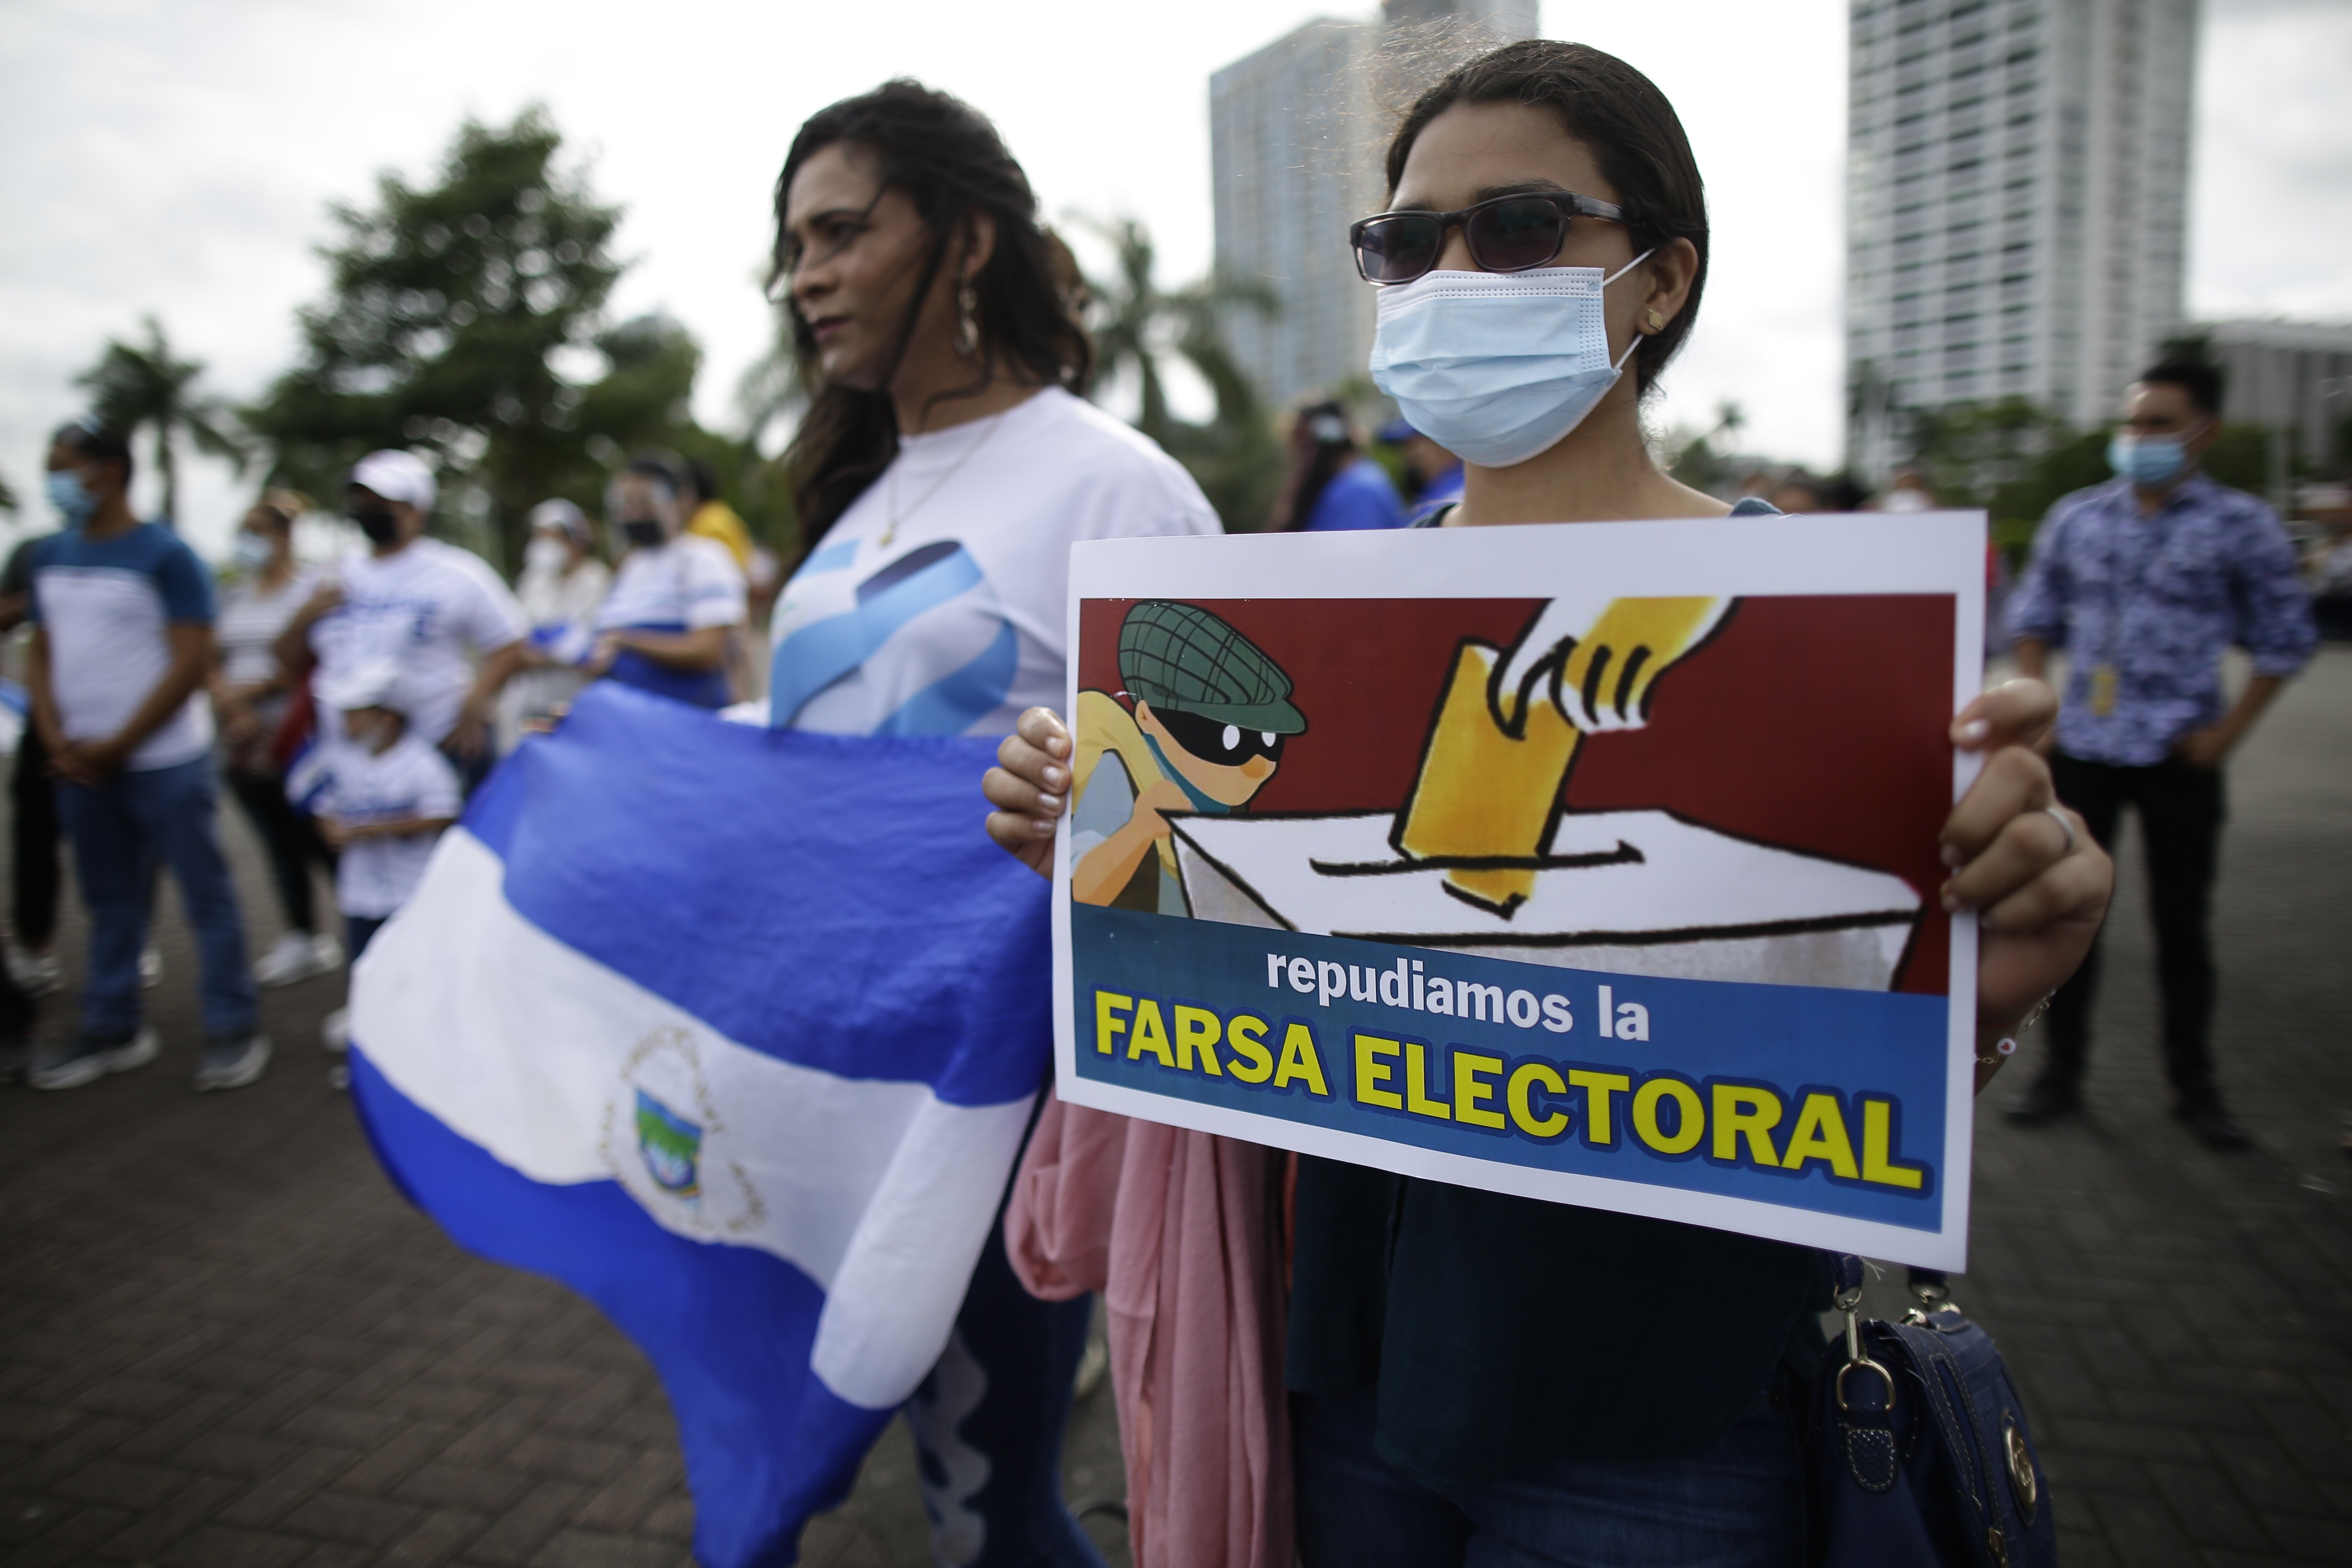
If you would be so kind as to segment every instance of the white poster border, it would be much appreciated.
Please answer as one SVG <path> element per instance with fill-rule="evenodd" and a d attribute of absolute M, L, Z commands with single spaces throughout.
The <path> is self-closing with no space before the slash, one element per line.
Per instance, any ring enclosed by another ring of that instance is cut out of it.
<path fill-rule="evenodd" d="M 1529 598 L 1541 582 L 1605 580 L 1614 596 L 1948 594 L 1955 600 L 1952 712 L 1982 690 L 1988 521 L 1981 511 L 1921 513 L 1750 517 L 1364 532 L 1110 540 L 1073 546 L 1067 605 L 1066 716 L 1077 706 L 1081 603 L 1091 598 L 1269 599 Z M 1056 837 L 1053 913 L 1055 1089 L 1066 1103 L 1456 1184 L 1727 1230 L 1955 1272 L 1966 1269 L 1972 1159 L 1978 920 L 1966 910 L 1950 919 L 1946 1111 L 1936 1226 L 1914 1228 L 1709 1194 L 1488 1161 L 1104 1083 L 1078 1075 L 1070 908 L 1070 836 Z M 1979 755 L 1954 751 L 1951 791 L 1957 802 L 1982 767 Z"/>

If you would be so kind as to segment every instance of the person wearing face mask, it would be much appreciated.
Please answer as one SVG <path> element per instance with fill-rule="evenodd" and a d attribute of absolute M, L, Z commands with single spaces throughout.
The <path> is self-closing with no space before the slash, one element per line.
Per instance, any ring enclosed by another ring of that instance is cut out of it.
<path fill-rule="evenodd" d="M 1075 268 L 1041 224 L 1027 176 L 985 117 L 950 96 L 901 79 L 820 110 L 795 135 L 776 186 L 775 279 L 788 287 L 791 328 L 811 405 L 784 459 L 797 513 L 812 547 L 774 612 L 769 721 L 773 727 L 864 736 L 1003 736 L 1024 710 L 1064 691 L 1069 661 L 1066 598 L 1070 546 L 1082 539 L 1219 533 L 1217 516 L 1184 470 L 1148 439 L 1084 399 L 1093 349 L 1076 312 Z M 908 1405 L 939 1563 L 1097 1568 L 1100 1558 L 1060 1500 L 1059 1449 L 1091 1310 L 1085 1299 L 1045 1302 L 1025 1294 L 992 1234 L 970 1280 L 947 1351 Z"/>
<path fill-rule="evenodd" d="M 289 688 L 275 653 L 276 639 L 317 587 L 320 570 L 297 562 L 292 544 L 293 521 L 310 507 L 307 497 L 273 489 L 250 508 L 232 542 L 232 563 L 237 574 L 223 601 L 216 630 L 212 697 L 226 781 L 265 846 L 287 928 L 255 966 L 255 979 L 265 987 L 288 985 L 336 969 L 342 962 L 342 945 L 315 918 L 311 870 L 314 862 L 332 870 L 334 856 L 312 825 L 289 805 L 273 742 L 289 710 Z"/>
<path fill-rule="evenodd" d="M 317 671 L 329 677 L 372 659 L 390 658 L 402 668 L 414 731 L 449 755 L 471 787 L 486 775 L 494 758 L 489 727 L 499 690 L 520 664 L 528 624 L 509 588 L 479 555 L 425 535 L 438 488 L 428 467 L 412 453 L 388 449 L 368 455 L 351 471 L 345 510 L 368 540 L 369 552 L 341 561 L 289 624 L 276 647 L 289 679 Z M 335 739 L 340 723 L 331 708 L 319 710 L 321 739 Z"/>
<path fill-rule="evenodd" d="M 413 706 L 399 663 L 377 657 L 341 667 L 314 681 L 315 700 L 338 715 L 339 741 L 311 749 L 289 773 L 285 786 L 338 853 L 336 886 L 351 962 L 356 963 L 383 925 L 409 900 L 421 881 L 437 838 L 457 818 L 462 807 L 461 781 L 447 758 L 411 727 Z M 330 1014 L 322 1031 L 327 1048 L 339 1053 L 349 1048 L 348 1008 Z M 344 1068 L 332 1072 L 338 1088 L 348 1085 Z"/>
<path fill-rule="evenodd" d="M 745 580 L 723 543 L 684 531 L 687 483 L 676 460 L 664 453 L 634 458 L 611 486 L 608 502 L 623 550 L 610 592 L 593 616 L 595 645 L 582 671 L 589 679 L 606 679 L 676 700 L 714 710 L 727 706 L 732 698 L 726 667 L 730 637 L 745 624 Z"/>
<path fill-rule="evenodd" d="M 2147 867 L 2164 1018 L 2163 1044 L 2176 1114 L 2209 1146 L 2241 1149 L 2251 1141 L 2229 1113 L 2215 1080 L 2209 1043 L 2216 985 L 2207 921 L 2225 805 L 2221 765 L 2284 683 L 2311 659 L 2317 637 L 2288 533 L 2265 502 L 2207 479 L 2197 467 L 2220 432 L 2221 373 L 2205 363 L 2168 362 L 2148 370 L 2127 391 L 2108 456 L 2116 479 L 2056 502 L 2036 536 L 2027 574 L 2009 609 L 2020 670 L 2039 677 L 2054 647 L 2067 648 L 2071 666 L 2052 760 L 2058 792 L 2102 844 L 2110 843 L 2126 805 L 2137 810 Z M 2078 1109 L 2096 974 L 2096 952 L 2053 1001 L 2048 1018 L 2050 1053 L 2042 1076 L 2009 1113 L 2023 1124 L 2043 1123 Z M 2252 655 L 2252 676 L 2234 701 L 2225 701 L 2219 666 L 2233 642 Z"/>
<path fill-rule="evenodd" d="M 216 837 L 211 712 L 202 695 L 213 664 L 214 605 L 209 577 L 188 547 L 166 529 L 137 520 L 127 500 L 133 462 L 127 440 L 103 425 L 81 421 L 57 431 L 48 458 L 48 493 L 69 527 L 43 543 L 32 565 L 32 643 L 26 668 L 34 716 L 59 781 L 58 804 L 92 931 L 78 1037 L 36 1059 L 28 1077 L 37 1089 L 70 1089 L 152 1060 L 161 1040 L 140 1018 L 140 965 L 159 863 L 179 882 L 201 960 L 200 1003 L 205 1043 L 194 1081 L 199 1090 L 238 1088 L 258 1079 L 270 1057 L 270 1042 L 257 1031 L 257 998 L 233 884 Z"/>
<path fill-rule="evenodd" d="M 1309 1568 L 1418 1568 L 1461 1563 L 1706 1563 L 1717 1568 L 1793 1568 L 1807 1559 L 1809 1490 L 1794 1415 L 1802 1364 L 1819 1353 L 1832 1278 L 1814 1249 L 1705 1228 L 1499 1194 L 1298 1155 L 1285 1343 L 1262 1347 L 1284 1364 L 1290 1403 L 1236 1404 L 1172 1425 L 1164 1397 L 1122 1430 L 1150 1450 L 1276 1455 L 1289 1417 L 1298 1558 Z M 1654 84 L 1626 63 L 1585 46 L 1536 39 L 1493 50 L 1451 71 L 1419 97 L 1388 149 L 1389 208 L 1351 231 L 1361 274 L 1381 289 L 1372 374 L 1413 427 L 1465 460 L 1463 499 L 1421 526 L 1484 527 L 1770 513 L 1760 501 L 1730 508 L 1662 472 L 1643 438 L 1640 402 L 1687 334 L 1706 279 L 1709 235 L 1701 179 L 1676 114 Z M 1985 767 L 1941 831 L 1947 908 L 1982 910 L 1978 1027 L 1981 1056 L 2081 962 L 2104 914 L 2113 867 L 2070 816 L 2053 816 L 2049 768 L 2032 749 L 2056 714 L 2048 688 L 2025 679 L 1977 697 L 1952 721 L 1952 744 L 1985 754 Z M 1044 873 L 1067 805 L 1073 752 L 1067 727 L 1041 709 L 1025 714 L 983 781 L 992 838 Z M 1162 1304 L 1150 1345 L 1113 1352 L 1185 1365 L 1187 1347 L 1225 1342 L 1247 1314 L 1217 1315 L 1285 1278 L 1278 1249 L 1258 1280 L 1230 1269 L 1218 1294 Z M 1278 1502 L 1249 1520 L 1213 1495 L 1154 1501 L 1172 1520 L 1214 1510 L 1265 1550 L 1192 1562 L 1289 1562 Z M 1532 632 L 1497 678 L 1502 700 L 1538 700 L 1562 647 Z M 1109 1234 L 1143 1222 L 1117 1168 L 1079 1174 L 1066 1198 L 1104 1208 L 1099 1184 L 1117 1183 Z M 1218 1258 L 1220 1241 L 1180 1227 L 1157 1235 L 1160 1257 Z M 1040 1127 L 1015 1190 L 1076 1146 Z"/>
<path fill-rule="evenodd" d="M 1402 458 L 1409 480 L 1411 521 L 1416 521 L 1457 501 L 1462 494 L 1464 466 L 1460 458 L 1412 427 L 1407 420 L 1393 419 L 1381 428 L 1376 438 L 1381 445 L 1395 448 Z"/>
<path fill-rule="evenodd" d="M 1361 454 L 1352 425 L 1343 405 L 1325 399 L 1298 408 L 1291 422 L 1292 472 L 1275 505 L 1268 531 L 1333 531 L 1393 528 L 1405 521 L 1402 504 L 1385 470 Z"/>
<path fill-rule="evenodd" d="M 535 506 L 515 595 L 530 629 L 520 654 L 519 672 L 502 689 L 499 704 L 499 752 L 509 752 L 526 731 L 549 724 L 585 682 L 577 667 L 593 645 L 593 616 L 610 590 L 612 573 L 594 553 L 593 525 L 576 504 L 555 498 Z"/>

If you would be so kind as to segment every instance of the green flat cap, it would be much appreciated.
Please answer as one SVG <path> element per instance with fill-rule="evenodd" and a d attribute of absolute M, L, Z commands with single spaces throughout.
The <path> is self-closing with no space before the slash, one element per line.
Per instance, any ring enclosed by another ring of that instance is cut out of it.
<path fill-rule="evenodd" d="M 1192 713 L 1248 730 L 1296 735 L 1307 730 L 1306 718 L 1287 699 L 1294 686 L 1288 675 L 1260 649 L 1218 616 L 1196 606 L 1167 601 L 1142 601 L 1128 612 L 1118 637 L 1118 664 L 1127 691 L 1160 710 Z"/>

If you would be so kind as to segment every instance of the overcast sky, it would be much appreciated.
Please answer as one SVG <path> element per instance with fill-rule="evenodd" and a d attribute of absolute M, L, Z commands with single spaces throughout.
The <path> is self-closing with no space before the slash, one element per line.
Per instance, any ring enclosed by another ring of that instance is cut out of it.
<path fill-rule="evenodd" d="M 665 309 L 688 324 L 709 353 L 697 411 L 707 423 L 731 424 L 735 379 L 764 346 L 768 326 L 754 279 L 768 244 L 770 187 L 793 126 L 818 106 L 905 73 L 961 94 L 995 118 L 1053 214 L 1137 215 L 1154 230 L 1171 283 L 1203 270 L 1211 246 L 1206 89 L 1211 71 L 1333 7 L 1293 0 L 974 4 L 939 0 L 856 5 L 500 0 L 6 0 L 0 19 L 0 467 L 37 521 L 44 434 L 81 405 L 70 377 L 153 310 L 219 395 L 250 398 L 293 356 L 295 308 L 321 295 L 330 200 L 368 201 L 379 170 L 428 177 L 464 114 L 502 122 L 530 102 L 545 102 L 603 197 L 626 207 L 618 249 L 635 262 L 613 300 L 615 316 Z M 1827 465 L 1838 460 L 1844 0 L 1695 0 L 1637 5 L 1549 0 L 1544 31 L 1618 52 L 1656 79 L 1683 115 L 1709 184 L 1717 253 L 1702 324 L 1669 381 L 1664 417 L 1703 424 L 1719 398 L 1740 400 L 1757 448 Z M 2191 313 L 2352 320 L 2352 5 L 2343 0 L 2209 0 L 2200 76 L 2190 258 Z M 183 511 L 200 548 L 224 541 L 245 490 L 221 466 L 195 462 Z"/>

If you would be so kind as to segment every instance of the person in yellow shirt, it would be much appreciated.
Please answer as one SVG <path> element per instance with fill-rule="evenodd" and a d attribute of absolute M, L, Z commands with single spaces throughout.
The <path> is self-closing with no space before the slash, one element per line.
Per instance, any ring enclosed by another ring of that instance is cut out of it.
<path fill-rule="evenodd" d="M 709 465 L 698 459 L 690 459 L 684 465 L 689 477 L 691 510 L 684 531 L 708 538 L 723 544 L 734 557 L 739 569 L 750 574 L 753 559 L 753 543 L 743 521 L 720 497 L 719 483 Z"/>

